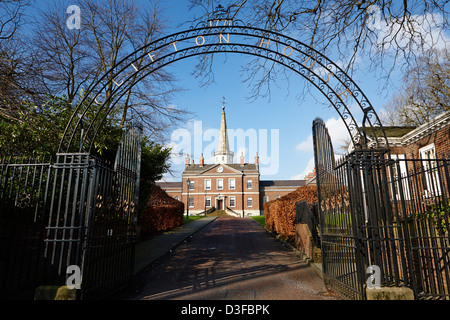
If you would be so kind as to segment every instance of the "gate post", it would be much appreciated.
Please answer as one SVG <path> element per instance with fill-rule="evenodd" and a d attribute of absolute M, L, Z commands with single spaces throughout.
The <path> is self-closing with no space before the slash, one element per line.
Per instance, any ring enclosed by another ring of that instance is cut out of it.
<path fill-rule="evenodd" d="M 357 155 L 353 153 L 346 156 L 344 160 L 345 172 L 347 176 L 349 195 L 350 215 L 351 213 L 352 228 L 355 244 L 355 259 L 358 283 L 358 288 L 361 294 L 361 298 L 364 298 L 364 285 L 366 281 L 366 270 L 369 265 L 367 248 L 363 239 L 366 239 L 365 218 L 365 212 L 367 205 L 365 197 L 365 193 L 362 181 L 363 181 L 361 174 L 360 164 L 358 160 Z"/>

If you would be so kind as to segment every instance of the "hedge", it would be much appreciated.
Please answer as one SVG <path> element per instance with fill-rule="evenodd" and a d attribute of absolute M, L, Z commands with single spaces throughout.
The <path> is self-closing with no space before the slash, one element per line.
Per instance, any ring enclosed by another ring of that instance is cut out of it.
<path fill-rule="evenodd" d="M 313 204 L 318 202 L 317 195 L 317 190 L 315 186 L 302 186 L 296 190 L 278 199 L 264 203 L 264 209 L 265 219 L 267 227 L 272 231 L 289 240 L 293 241 L 295 237 L 296 202 L 305 201 L 311 206 Z"/>
<path fill-rule="evenodd" d="M 183 223 L 184 203 L 181 202 L 171 197 L 163 190 L 158 186 L 154 186 L 151 193 L 145 210 L 140 219 L 139 223 L 141 227 L 141 232 L 144 234 L 151 234 L 166 231 L 182 225 Z"/>

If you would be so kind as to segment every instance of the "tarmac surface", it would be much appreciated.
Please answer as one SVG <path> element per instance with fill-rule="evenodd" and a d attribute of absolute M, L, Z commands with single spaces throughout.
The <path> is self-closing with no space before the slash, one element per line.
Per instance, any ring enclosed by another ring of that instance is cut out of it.
<path fill-rule="evenodd" d="M 206 217 L 136 245 L 136 278 L 133 286 L 114 298 L 128 300 L 335 300 L 340 298 L 327 290 L 317 270 L 272 236 L 261 226 L 251 218 L 215 217 Z"/>

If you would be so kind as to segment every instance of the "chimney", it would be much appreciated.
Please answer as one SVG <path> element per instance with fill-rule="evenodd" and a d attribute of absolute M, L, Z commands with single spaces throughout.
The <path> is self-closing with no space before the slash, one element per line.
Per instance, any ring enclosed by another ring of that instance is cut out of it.
<path fill-rule="evenodd" d="M 244 166 L 245 158 L 243 152 L 241 152 L 240 163 L 241 166 Z"/>
<path fill-rule="evenodd" d="M 259 165 L 259 157 L 257 151 L 256 154 L 255 159 L 255 163 L 258 167 Z"/>
<path fill-rule="evenodd" d="M 204 162 L 203 153 L 201 153 L 200 162 L 200 167 L 203 167 L 204 166 Z"/>
<path fill-rule="evenodd" d="M 189 160 L 190 162 L 189 156 L 187 153 L 185 161 L 185 166 L 188 167 L 189 165 Z"/>

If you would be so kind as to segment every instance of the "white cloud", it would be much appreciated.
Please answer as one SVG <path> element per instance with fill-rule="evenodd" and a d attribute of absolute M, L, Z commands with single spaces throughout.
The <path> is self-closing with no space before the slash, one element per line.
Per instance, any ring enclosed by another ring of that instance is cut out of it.
<path fill-rule="evenodd" d="M 328 129 L 335 151 L 342 145 L 345 140 L 350 138 L 350 135 L 344 122 L 342 119 L 332 117 L 325 122 L 325 124 Z"/>
<path fill-rule="evenodd" d="M 307 138 L 307 139 L 303 141 L 296 145 L 296 150 L 304 152 L 304 151 L 311 152 L 313 151 L 313 141 L 312 134 L 310 134 Z"/>
<path fill-rule="evenodd" d="M 335 151 L 336 160 L 340 158 L 339 151 L 339 147 L 343 144 L 344 140 L 351 138 L 345 124 L 341 118 L 332 117 L 325 121 L 325 124 L 328 129 Z M 304 140 L 295 146 L 296 150 L 302 152 L 313 152 L 313 138 L 311 134 Z M 302 172 L 298 174 L 291 177 L 291 179 L 296 180 L 302 180 L 309 173 L 313 171 L 314 167 L 314 157 L 309 159 L 309 160 L 306 166 Z"/>
<path fill-rule="evenodd" d="M 178 106 L 174 104 L 169 104 L 167 107 L 167 109 L 172 110 L 176 110 L 174 111 L 180 110 Z"/>
<path fill-rule="evenodd" d="M 444 19 L 441 13 L 427 13 L 423 15 L 412 15 L 410 18 L 409 23 L 405 23 L 394 20 L 390 21 L 384 21 L 380 23 L 377 46 L 390 50 L 396 49 L 396 47 L 406 48 L 410 46 L 411 51 L 417 52 L 423 49 L 427 50 L 433 47 L 437 49 L 444 49 L 450 39 L 448 35 L 443 27 L 444 23 Z"/>
<path fill-rule="evenodd" d="M 350 138 L 350 136 L 343 120 L 339 118 L 333 117 L 327 120 L 326 120 L 325 124 L 328 129 L 335 151 L 342 145 L 344 141 Z M 296 150 L 303 152 L 313 152 L 313 138 L 311 133 L 305 140 L 296 145 Z"/>
<path fill-rule="evenodd" d="M 293 180 L 303 180 L 307 174 L 313 171 L 315 165 L 314 164 L 314 157 L 311 157 L 308 162 L 306 167 L 305 168 L 300 174 L 292 176 L 290 179 Z"/>

